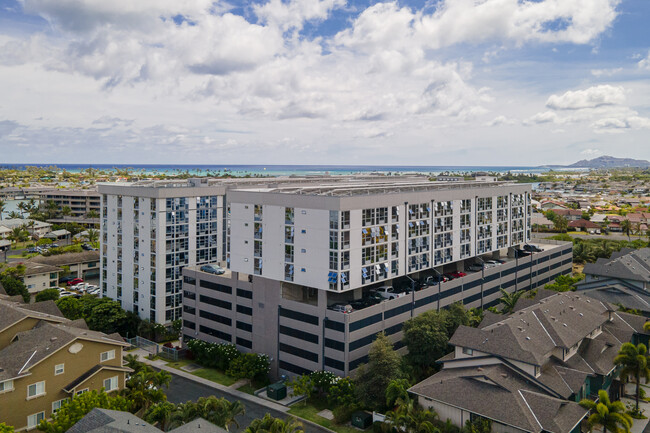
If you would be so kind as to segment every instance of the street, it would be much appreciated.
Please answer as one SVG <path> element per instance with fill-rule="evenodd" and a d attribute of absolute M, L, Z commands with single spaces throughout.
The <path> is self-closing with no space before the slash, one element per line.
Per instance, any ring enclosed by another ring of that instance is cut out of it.
<path fill-rule="evenodd" d="M 230 401 L 234 400 L 232 396 L 224 392 L 176 375 L 172 373 L 172 380 L 169 387 L 166 391 L 169 401 L 176 404 L 185 402 L 189 400 L 196 400 L 200 397 L 205 397 L 214 395 L 220 398 L 224 397 Z M 245 415 L 237 418 L 240 428 L 234 428 L 230 431 L 237 433 L 243 431 L 254 419 L 263 417 L 266 413 L 270 413 L 272 416 L 284 419 L 289 415 L 276 410 L 271 409 L 259 404 L 244 400 L 240 400 L 245 408 Z M 327 430 L 318 428 L 303 422 L 305 433 L 322 433 Z"/>

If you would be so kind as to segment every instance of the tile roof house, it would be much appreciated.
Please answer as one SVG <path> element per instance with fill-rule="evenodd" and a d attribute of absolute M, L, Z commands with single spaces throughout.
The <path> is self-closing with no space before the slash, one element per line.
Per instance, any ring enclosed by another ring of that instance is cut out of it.
<path fill-rule="evenodd" d="M 492 419 L 493 431 L 507 431 L 567 433 L 580 431 L 579 423 L 587 415 L 587 411 L 577 404 L 581 399 L 593 397 L 599 389 L 608 389 L 614 398 L 620 391 L 619 386 L 611 386 L 616 374 L 613 361 L 622 343 L 635 340 L 643 331 L 644 318 L 617 311 L 610 305 L 574 292 L 557 293 L 540 290 L 535 300 L 521 299 L 513 313 L 506 317 L 488 313 L 477 329 L 461 325 L 448 342 L 455 348 L 453 352 L 438 361 L 444 366 L 441 371 L 410 388 L 409 392 L 417 396 L 420 404 L 434 409 L 443 420 L 449 419 L 456 425 L 463 426 L 467 420 L 477 416 Z"/>
<path fill-rule="evenodd" d="M 111 335 L 89 330 L 83 321 L 71 321 L 64 318 L 54 303 L 21 304 L 2 297 L 0 301 L 0 420 L 15 427 L 17 431 L 34 428 L 41 420 L 50 418 L 63 402 L 75 395 L 86 391 L 104 388 L 108 391 L 116 391 L 124 388 L 127 373 L 133 370 L 122 366 L 122 349 L 128 346 L 118 334 Z"/>
<path fill-rule="evenodd" d="M 594 263 L 590 263 L 586 264 L 583 271 L 585 275 L 584 281 L 577 285 L 578 289 L 593 286 L 595 282 L 597 286 L 601 286 L 605 283 L 614 283 L 623 282 L 641 289 L 646 290 L 650 290 L 650 248 L 644 248 L 636 250 L 629 248 L 624 248 L 619 251 L 612 253 L 609 259 L 600 258 Z"/>
<path fill-rule="evenodd" d="M 560 216 L 561 216 L 565 217 L 568 221 L 572 221 L 581 219 L 582 217 L 582 211 L 577 209 L 555 209 L 557 210 L 553 210 L 553 212 Z"/>
<path fill-rule="evenodd" d="M 580 219 L 576 220 L 568 221 L 568 228 L 578 231 L 584 231 L 590 233 L 600 233 L 601 229 L 599 225 L 594 222 L 584 219 Z"/>

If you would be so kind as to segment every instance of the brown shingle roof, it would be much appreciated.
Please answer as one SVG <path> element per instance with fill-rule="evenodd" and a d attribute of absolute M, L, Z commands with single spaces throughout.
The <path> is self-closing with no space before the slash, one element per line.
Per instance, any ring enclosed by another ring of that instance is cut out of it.
<path fill-rule="evenodd" d="M 99 261 L 100 257 L 99 251 L 84 251 L 77 253 L 68 253 L 49 256 L 36 256 L 28 260 L 28 262 L 47 264 L 53 266 L 57 266 L 72 265 L 80 263 L 93 262 Z"/>

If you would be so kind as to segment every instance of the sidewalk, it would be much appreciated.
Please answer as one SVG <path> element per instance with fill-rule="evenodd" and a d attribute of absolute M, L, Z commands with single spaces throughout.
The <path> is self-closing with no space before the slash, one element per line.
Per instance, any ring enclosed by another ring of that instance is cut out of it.
<path fill-rule="evenodd" d="M 138 360 L 153 367 L 166 371 L 170 373 L 202 384 L 220 391 L 240 400 L 245 400 L 286 414 L 290 408 L 259 397 L 217 383 L 197 376 L 179 369 L 167 366 L 165 361 L 159 360 L 150 360 L 146 358 L 150 353 L 140 349 L 136 349 L 128 353 L 130 353 L 138 356 Z"/>

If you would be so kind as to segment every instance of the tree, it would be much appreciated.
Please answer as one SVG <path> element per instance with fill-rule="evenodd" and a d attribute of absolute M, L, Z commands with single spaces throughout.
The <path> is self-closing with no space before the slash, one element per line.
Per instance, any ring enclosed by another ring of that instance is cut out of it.
<path fill-rule="evenodd" d="M 90 297 L 99 300 L 91 310 L 91 314 L 85 316 L 87 322 L 90 329 L 108 334 L 118 332 L 122 321 L 126 319 L 126 313 L 121 307 L 120 303 L 106 298 L 98 298 Z"/>
<path fill-rule="evenodd" d="M 594 412 L 588 417 L 588 425 L 591 432 L 595 426 L 603 426 L 603 433 L 611 432 L 612 433 L 620 433 L 624 432 L 629 433 L 633 422 L 632 417 L 626 413 L 625 407 L 622 402 L 618 401 L 612 403 L 609 398 L 608 393 L 604 390 L 598 390 L 599 399 L 598 403 L 588 399 L 584 399 L 580 403 L 581 406 Z"/>
<path fill-rule="evenodd" d="M 407 363 L 415 369 L 415 376 L 419 378 L 424 376 L 428 376 L 435 364 L 436 360 L 443 356 L 447 353 L 449 337 L 447 331 L 446 310 L 439 311 L 432 310 L 421 314 L 405 322 L 403 326 L 404 335 L 402 340 L 409 350 L 406 356 Z"/>
<path fill-rule="evenodd" d="M 407 391 L 410 386 L 408 380 L 404 379 L 395 379 L 390 382 L 386 390 L 386 407 L 391 407 L 402 404 L 405 402 L 409 401 L 410 398 Z"/>
<path fill-rule="evenodd" d="M 572 291 L 575 290 L 574 284 L 584 279 L 584 274 L 578 274 L 574 276 L 566 275 L 559 275 L 553 283 L 547 284 L 544 287 L 545 289 L 560 292 Z"/>
<path fill-rule="evenodd" d="M 4 423 L 0 423 L 0 433 L 14 433 L 14 431 L 15 431 L 13 426 L 9 426 Z"/>
<path fill-rule="evenodd" d="M 70 296 L 59 299 L 56 303 L 61 312 L 67 319 L 72 320 L 76 320 L 82 317 L 81 306 L 79 300 Z"/>
<path fill-rule="evenodd" d="M 95 219 L 99 218 L 99 214 L 96 210 L 92 209 L 87 212 L 86 217 L 90 219 Z"/>
<path fill-rule="evenodd" d="M 52 288 L 50 289 L 46 289 L 42 291 L 37 293 L 35 297 L 35 302 L 39 302 L 51 300 L 55 301 L 58 300 L 60 295 L 59 290 L 55 289 L 56 288 Z"/>
<path fill-rule="evenodd" d="M 218 398 L 214 396 L 202 397 L 197 400 L 196 405 L 196 413 L 201 417 L 212 423 L 229 431 L 231 426 L 239 427 L 236 417 L 243 415 L 245 411 L 244 407 L 240 401 L 235 401 L 231 402 L 224 398 Z"/>
<path fill-rule="evenodd" d="M 330 387 L 328 395 L 328 402 L 332 407 L 341 406 L 350 406 L 358 404 L 355 394 L 355 383 L 348 377 L 340 378 L 333 383 Z"/>
<path fill-rule="evenodd" d="M 19 295 L 23 297 L 23 301 L 27 304 L 30 300 L 30 295 L 23 281 L 13 274 L 6 269 L 0 277 L 0 282 L 9 296 L 17 296 Z"/>
<path fill-rule="evenodd" d="M 165 432 L 168 430 L 173 419 L 174 412 L 178 409 L 176 405 L 167 401 L 163 401 L 151 406 L 144 415 L 143 418 L 146 422 L 153 424 L 157 423 L 160 429 Z"/>
<path fill-rule="evenodd" d="M 622 221 L 621 220 L 620 227 L 623 233 L 627 235 L 628 239 L 629 242 L 630 238 L 630 235 L 632 231 L 632 226 L 631 222 L 627 219 L 626 219 Z"/>
<path fill-rule="evenodd" d="M 22 219 L 23 217 L 23 215 L 19 212 L 15 211 L 11 211 L 8 213 L 8 217 L 11 219 Z"/>
<path fill-rule="evenodd" d="M 87 231 L 86 239 L 92 244 L 98 242 L 99 238 L 99 231 L 95 229 L 91 228 L 90 227 Z"/>
<path fill-rule="evenodd" d="M 61 214 L 64 216 L 70 216 L 72 213 L 72 211 L 70 207 L 68 206 L 63 206 L 61 210 Z"/>
<path fill-rule="evenodd" d="M 376 397 L 386 395 L 386 389 L 391 381 L 402 376 L 400 355 L 393 350 L 393 346 L 391 342 L 385 334 L 382 332 L 378 334 L 369 351 L 368 358 L 368 364 L 360 366 L 356 377 L 356 388 L 358 400 L 365 406 L 378 409 L 384 406 L 385 400 Z"/>
<path fill-rule="evenodd" d="M 562 233 L 565 233 L 568 229 L 568 220 L 563 216 L 558 215 L 554 221 L 553 220 L 554 226 L 554 228 L 558 231 Z"/>
<path fill-rule="evenodd" d="M 244 432 L 245 433 L 304 433 L 303 426 L 296 418 L 291 417 L 286 420 L 274 417 L 267 413 L 262 419 L 254 419 Z"/>
<path fill-rule="evenodd" d="M 145 412 L 153 405 L 167 400 L 162 388 L 168 387 L 171 380 L 171 375 L 164 371 L 155 372 L 148 366 L 141 369 L 136 373 L 131 375 L 126 383 L 126 388 L 121 392 L 131 402 L 133 411 L 137 411 L 141 410 Z"/>
<path fill-rule="evenodd" d="M 6 203 L 4 200 L 0 200 L 0 221 L 4 220 L 3 219 L 3 214 L 6 207 Z"/>
<path fill-rule="evenodd" d="M 61 433 L 68 430 L 94 408 L 99 408 L 122 411 L 128 411 L 130 407 L 129 401 L 122 396 L 113 394 L 109 395 L 104 390 L 100 391 L 93 390 L 73 397 L 70 401 L 64 403 L 58 411 L 52 415 L 52 421 L 43 421 L 39 424 L 38 429 L 46 433 Z"/>
<path fill-rule="evenodd" d="M 622 368 L 620 372 L 620 376 L 623 381 L 627 381 L 630 375 L 635 378 L 636 388 L 635 396 L 636 404 L 635 409 L 637 413 L 639 409 L 640 389 L 640 379 L 644 378 L 646 382 L 650 376 L 650 369 L 648 366 L 647 349 L 644 344 L 635 345 L 631 343 L 624 343 L 618 353 L 614 360 L 614 364 Z"/>
<path fill-rule="evenodd" d="M 503 305 L 501 312 L 504 314 L 508 314 L 512 312 L 517 302 L 524 292 L 523 290 L 514 292 L 513 293 L 509 293 L 501 287 L 500 290 L 502 296 L 501 297 L 498 302 Z"/>
<path fill-rule="evenodd" d="M 12 228 L 10 232 L 7 236 L 8 239 L 14 242 L 24 242 L 28 240 L 29 238 L 29 233 L 25 230 L 24 226 L 19 226 L 21 227 L 16 227 Z"/>
<path fill-rule="evenodd" d="M 403 401 L 393 410 L 386 413 L 386 424 L 394 431 L 406 433 L 440 433 L 440 430 L 434 425 L 438 420 L 438 415 L 434 412 L 420 408 L 414 400 L 408 399 Z"/>

